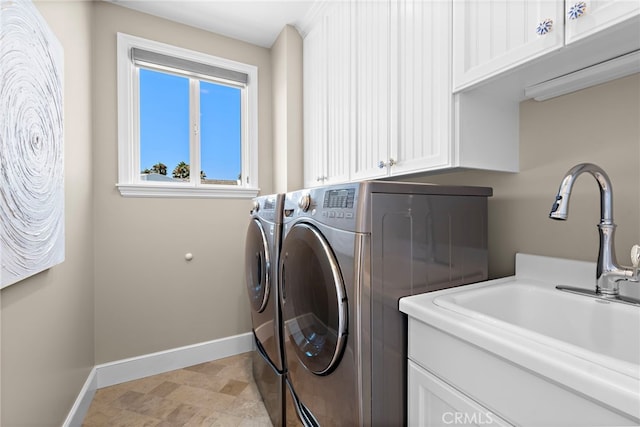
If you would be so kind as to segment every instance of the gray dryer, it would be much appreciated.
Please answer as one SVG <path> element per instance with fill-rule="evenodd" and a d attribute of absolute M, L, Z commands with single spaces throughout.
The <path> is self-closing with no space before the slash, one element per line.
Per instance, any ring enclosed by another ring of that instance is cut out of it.
<path fill-rule="evenodd" d="M 487 227 L 487 198 L 493 194 L 491 188 L 450 186 L 380 181 L 368 181 L 303 190 L 287 194 L 285 204 L 297 206 L 285 212 L 283 219 L 283 241 L 279 266 L 287 384 L 301 422 L 307 425 L 336 426 L 401 426 L 406 424 L 406 387 L 407 333 L 406 316 L 397 309 L 401 297 L 487 280 L 488 274 Z"/>

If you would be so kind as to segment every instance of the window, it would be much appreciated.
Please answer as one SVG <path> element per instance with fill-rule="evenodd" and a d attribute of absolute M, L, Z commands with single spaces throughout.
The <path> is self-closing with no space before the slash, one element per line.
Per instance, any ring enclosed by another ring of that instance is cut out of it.
<path fill-rule="evenodd" d="M 123 196 L 146 197 L 254 197 L 258 192 L 257 173 L 257 72 L 256 67 L 124 34 L 118 33 L 118 188 Z"/>

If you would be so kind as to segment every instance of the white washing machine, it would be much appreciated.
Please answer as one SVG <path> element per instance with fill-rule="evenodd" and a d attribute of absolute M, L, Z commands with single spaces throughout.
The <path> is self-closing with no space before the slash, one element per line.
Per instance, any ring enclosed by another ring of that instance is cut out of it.
<path fill-rule="evenodd" d="M 288 392 L 296 404 L 299 421 L 310 426 L 406 426 L 406 317 L 397 309 L 400 297 L 486 280 L 488 273 L 487 228 L 487 199 L 492 193 L 491 188 L 440 186 L 423 184 L 371 181 L 304 190 L 287 194 L 285 204 L 298 206 L 294 209 L 285 209 L 282 246 L 279 268 Z"/>
<path fill-rule="evenodd" d="M 283 194 L 255 197 L 246 237 L 245 260 L 246 271 L 245 273 L 247 290 L 251 308 L 252 326 L 256 349 L 253 355 L 253 375 L 274 426 L 282 426 L 285 422 L 285 367 L 282 340 L 282 325 L 278 286 L 278 264 L 282 233 Z"/>

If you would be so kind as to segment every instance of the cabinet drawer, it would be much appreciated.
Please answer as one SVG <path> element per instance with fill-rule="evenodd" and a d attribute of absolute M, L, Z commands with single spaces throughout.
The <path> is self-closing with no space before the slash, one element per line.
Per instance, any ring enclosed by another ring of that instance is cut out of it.
<path fill-rule="evenodd" d="M 481 426 L 510 426 L 512 425 L 471 399 L 419 366 L 409 360 L 408 365 L 408 427 L 426 427 L 448 425 Z"/>

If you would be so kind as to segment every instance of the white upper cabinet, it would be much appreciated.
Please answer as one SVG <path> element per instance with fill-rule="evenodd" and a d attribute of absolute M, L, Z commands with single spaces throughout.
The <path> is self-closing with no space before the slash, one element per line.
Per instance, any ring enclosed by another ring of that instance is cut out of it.
<path fill-rule="evenodd" d="M 303 50 L 304 54 L 303 63 L 304 94 L 303 101 L 303 114 L 304 128 L 303 132 L 304 142 L 304 186 L 321 185 L 325 176 L 326 150 L 326 137 L 327 133 L 326 126 L 326 50 L 324 43 L 324 25 L 321 23 L 310 30 L 303 41 Z"/>
<path fill-rule="evenodd" d="M 305 36 L 303 42 L 304 114 L 304 185 L 308 187 L 339 182 L 349 181 L 349 143 L 353 138 L 352 112 L 353 99 L 351 62 L 352 52 L 350 29 L 351 21 L 350 5 L 340 2 L 329 5 L 321 10 L 317 19 Z"/>
<path fill-rule="evenodd" d="M 390 159 L 389 146 L 392 135 L 391 122 L 397 100 L 392 86 L 391 75 L 393 65 L 398 63 L 393 56 L 397 53 L 391 46 L 391 2 L 387 1 L 364 0 L 352 3 L 354 14 L 353 35 L 354 39 L 355 97 L 354 111 L 355 125 L 355 140 L 351 140 L 351 180 L 360 180 L 381 177 L 389 174 L 385 163 Z"/>
<path fill-rule="evenodd" d="M 353 53 L 351 38 L 351 21 L 352 17 L 350 5 L 346 2 L 338 2 L 326 11 L 325 20 L 327 55 L 326 61 L 327 77 L 327 102 L 326 106 L 327 128 L 327 142 L 325 172 L 323 184 L 329 184 L 339 182 L 345 182 L 349 180 L 349 141 L 354 139 L 353 116 L 353 82 L 354 78 L 351 65 Z"/>
<path fill-rule="evenodd" d="M 397 48 L 397 66 L 392 68 L 392 80 L 396 89 L 398 101 L 392 125 L 388 163 L 395 162 L 389 169 L 390 174 L 402 174 L 443 168 L 452 164 L 452 130 L 453 126 L 451 84 L 451 3 L 443 1 L 420 2 L 411 0 L 395 1 L 392 14 L 397 14 L 397 18 L 391 21 L 397 23 L 396 39 L 392 42 Z"/>
<path fill-rule="evenodd" d="M 559 0 L 364 0 L 340 1 L 320 0 L 300 29 L 304 39 L 304 183 L 307 187 L 341 182 L 388 177 L 455 168 L 466 168 L 518 172 L 519 104 L 541 85 L 555 84 L 558 77 L 571 77 L 572 73 L 640 49 L 640 0 L 584 0 L 575 4 Z"/>
<path fill-rule="evenodd" d="M 499 76 L 504 77 L 507 71 L 518 69 L 520 81 L 534 84 L 594 65 L 640 48 L 640 0 L 454 0 L 453 5 L 453 92 L 466 90 Z M 546 55 L 553 51 L 555 55 Z"/>
<path fill-rule="evenodd" d="M 304 35 L 305 187 L 343 181 L 371 179 L 436 169 L 452 165 L 451 27 L 451 2 L 418 2 L 411 0 L 362 0 L 355 2 L 328 2 L 315 17 Z"/>
<path fill-rule="evenodd" d="M 565 5 L 566 27 L 566 43 L 569 44 L 611 27 L 638 16 L 640 13 L 640 0 L 584 0 L 582 1 L 567 1 Z"/>
<path fill-rule="evenodd" d="M 454 91 L 461 90 L 540 56 L 561 48 L 564 42 L 564 2 L 559 0 L 456 0 L 453 3 L 453 51 Z"/>
<path fill-rule="evenodd" d="M 357 180 L 391 176 L 442 168 L 450 164 L 452 98 L 451 93 L 451 27 L 451 4 L 447 2 L 418 2 L 411 0 L 377 1 L 355 2 L 356 100 L 356 142 L 352 148 L 352 160 L 351 179 Z"/>

